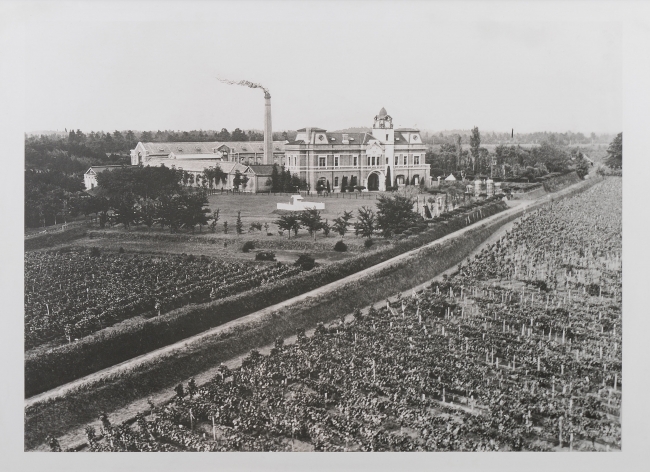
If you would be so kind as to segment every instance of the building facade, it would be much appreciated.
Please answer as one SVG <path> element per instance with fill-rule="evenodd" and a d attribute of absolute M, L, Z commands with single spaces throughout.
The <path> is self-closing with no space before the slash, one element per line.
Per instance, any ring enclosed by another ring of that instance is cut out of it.
<path fill-rule="evenodd" d="M 97 175 L 102 172 L 107 171 L 111 171 L 117 168 L 129 167 L 128 166 L 118 165 L 107 165 L 103 166 L 92 166 L 85 172 L 84 177 L 84 182 L 86 190 L 91 190 L 97 187 Z"/>
<path fill-rule="evenodd" d="M 184 171 L 192 176 L 187 185 L 194 186 L 203 186 L 203 172 L 207 169 L 219 166 L 227 175 L 227 181 L 215 183 L 217 189 L 231 190 L 235 188 L 234 181 L 237 172 L 249 178 L 245 186 L 240 186 L 239 190 L 247 192 L 262 192 L 270 189 L 268 181 L 271 176 L 273 166 L 261 164 L 264 159 L 264 143 L 260 142 L 184 142 L 162 143 L 145 143 L 139 142 L 131 152 L 131 165 L 156 166 L 164 166 Z M 284 159 L 284 142 L 280 141 L 273 142 L 274 162 L 282 166 Z"/>
<path fill-rule="evenodd" d="M 394 129 L 392 119 L 383 107 L 375 118 L 371 132 L 353 133 L 329 132 L 320 128 L 305 128 L 298 130 L 295 141 L 286 143 L 284 163 L 288 170 L 306 180 L 312 190 L 321 186 L 326 187 L 328 182 L 335 192 L 341 191 L 344 186 L 362 185 L 371 191 L 377 190 L 382 191 L 388 186 L 418 185 L 423 182 L 429 184 L 430 166 L 425 163 L 426 146 L 422 141 L 419 130 L 412 128 Z"/>

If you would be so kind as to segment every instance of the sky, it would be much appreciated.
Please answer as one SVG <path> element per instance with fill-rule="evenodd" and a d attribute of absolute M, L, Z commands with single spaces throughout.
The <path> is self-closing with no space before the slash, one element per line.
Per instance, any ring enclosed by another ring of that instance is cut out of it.
<path fill-rule="evenodd" d="M 622 27 L 617 21 L 585 21 L 549 14 L 549 8 L 531 9 L 517 15 L 470 3 L 461 8 L 438 2 L 274 3 L 195 3 L 191 9 L 167 2 L 131 4 L 115 2 L 34 11 L 25 23 L 24 85 L 25 89 L 25 131 L 75 129 L 90 130 L 123 130 L 262 129 L 264 108 L 263 91 L 218 83 L 216 76 L 260 82 L 271 91 L 274 131 L 315 125 L 329 130 L 372 125 L 373 118 L 384 106 L 397 126 L 434 130 L 479 128 L 488 131 L 498 131 L 619 132 L 622 128 Z"/>

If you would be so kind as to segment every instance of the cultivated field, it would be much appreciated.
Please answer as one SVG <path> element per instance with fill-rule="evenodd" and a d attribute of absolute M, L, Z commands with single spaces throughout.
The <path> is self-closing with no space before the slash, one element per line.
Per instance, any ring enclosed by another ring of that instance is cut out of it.
<path fill-rule="evenodd" d="M 134 316 L 154 316 L 191 303 L 200 303 L 223 298 L 300 273 L 299 267 L 277 264 L 252 264 L 218 261 L 205 257 L 103 253 L 76 249 L 67 251 L 30 252 L 25 255 L 25 346 L 29 348 L 51 341 L 72 341 Z"/>
<path fill-rule="evenodd" d="M 418 450 L 620 450 L 621 348 L 621 180 L 613 178 L 597 184 L 581 194 L 550 205 L 528 215 L 504 237 L 461 267 L 457 274 L 416 294 L 368 314 L 356 313 L 354 321 L 319 327 L 311 338 L 298 333 L 298 343 L 286 347 L 280 341 L 267 357 L 253 351 L 235 371 L 225 368 L 206 385 L 198 387 L 191 382 L 176 388 L 176 399 L 139 416 L 134 424 L 111 425 L 109 417 L 103 416 L 100 431 L 88 430 L 88 444 L 91 451 L 199 450 L 204 451 L 257 450 L 397 451 Z"/>

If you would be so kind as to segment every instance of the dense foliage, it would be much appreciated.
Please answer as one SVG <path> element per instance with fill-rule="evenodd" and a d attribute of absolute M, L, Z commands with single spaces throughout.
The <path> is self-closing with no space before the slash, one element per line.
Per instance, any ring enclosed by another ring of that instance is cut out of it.
<path fill-rule="evenodd" d="M 613 139 L 608 148 L 607 152 L 608 156 L 606 160 L 606 164 L 610 167 L 616 169 L 622 168 L 622 156 L 623 152 L 622 131 Z"/>
<path fill-rule="evenodd" d="M 454 142 L 445 142 L 440 145 L 439 150 L 427 152 L 425 160 L 431 165 L 431 175 L 436 178 L 439 174 L 444 177 L 450 173 L 455 173 L 457 177 L 473 178 L 479 176 L 489 176 L 499 179 L 532 181 L 549 173 L 564 173 L 575 170 L 582 179 L 587 172 L 589 165 L 579 149 L 561 145 L 557 140 L 547 139 L 542 140 L 538 146 L 525 148 L 518 144 L 500 144 L 496 146 L 494 153 L 490 153 L 486 148 L 480 146 L 483 139 L 478 129 L 474 127 L 468 141 L 470 146 L 470 150 L 464 150 L 459 135 Z"/>
<path fill-rule="evenodd" d="M 377 212 L 376 216 L 377 222 L 377 226 L 381 231 L 383 236 L 389 237 L 395 234 L 400 234 L 411 227 L 423 219 L 419 214 L 413 211 L 414 199 L 408 196 L 399 194 L 394 194 L 390 195 L 383 195 L 378 198 L 377 203 Z"/>

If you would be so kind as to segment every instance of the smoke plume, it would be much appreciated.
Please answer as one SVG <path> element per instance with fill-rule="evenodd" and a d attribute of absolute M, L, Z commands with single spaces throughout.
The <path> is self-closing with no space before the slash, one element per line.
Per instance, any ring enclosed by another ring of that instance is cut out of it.
<path fill-rule="evenodd" d="M 266 94 L 270 96 L 269 90 L 260 84 L 255 83 L 245 80 L 235 81 L 217 77 L 220 82 L 232 85 L 236 85 L 245 86 L 251 88 L 258 88 L 263 90 Z"/>

